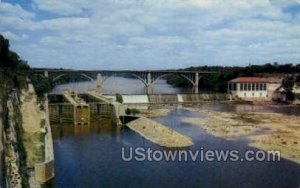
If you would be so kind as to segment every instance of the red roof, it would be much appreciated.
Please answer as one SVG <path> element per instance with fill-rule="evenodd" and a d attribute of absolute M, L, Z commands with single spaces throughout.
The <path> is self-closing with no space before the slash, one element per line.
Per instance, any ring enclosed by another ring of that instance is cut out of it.
<path fill-rule="evenodd" d="M 241 83 L 255 83 L 253 82 L 258 83 L 263 83 L 268 82 L 268 79 L 267 78 L 257 77 L 240 77 L 236 78 L 232 80 L 230 80 L 230 82 Z"/>

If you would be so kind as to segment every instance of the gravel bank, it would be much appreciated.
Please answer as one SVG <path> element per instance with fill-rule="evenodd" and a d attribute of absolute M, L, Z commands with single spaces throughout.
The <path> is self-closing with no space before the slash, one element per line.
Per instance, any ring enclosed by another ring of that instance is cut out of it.
<path fill-rule="evenodd" d="M 150 119 L 143 117 L 139 118 L 139 119 L 132 121 L 127 124 L 128 127 L 141 135 L 152 142 L 157 144 L 161 146 L 170 147 L 187 147 L 193 145 L 192 139 L 188 137 L 179 133 L 174 130 L 167 127 Z"/>

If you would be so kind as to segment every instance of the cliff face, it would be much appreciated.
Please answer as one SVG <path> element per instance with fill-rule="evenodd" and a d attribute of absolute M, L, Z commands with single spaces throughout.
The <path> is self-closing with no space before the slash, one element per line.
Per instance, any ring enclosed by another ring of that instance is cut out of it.
<path fill-rule="evenodd" d="M 47 111 L 44 105 L 47 102 L 38 102 L 33 86 L 30 83 L 27 88 L 20 91 L 16 90 L 12 90 L 6 98 L 3 106 L 4 108 L 3 112 L 6 112 L 2 115 L 4 122 L 3 140 L 4 150 L 4 159 L 3 163 L 4 165 L 3 174 L 6 180 L 3 183 L 15 188 L 20 187 L 40 187 L 40 183 L 44 183 L 43 174 L 47 172 L 39 170 L 45 166 L 46 161 L 51 161 L 52 164 L 54 159 L 53 154 L 51 130 L 48 119 Z M 50 174 L 47 178 L 54 176 L 53 172 L 53 168 L 50 168 Z M 36 169 L 38 169 L 38 174 L 36 173 Z M 50 156 L 51 160 L 47 157 Z"/>
<path fill-rule="evenodd" d="M 5 100 L 4 106 L 4 112 L 3 116 L 4 122 L 4 138 L 3 140 L 5 157 L 4 160 L 5 177 L 6 181 L 5 183 L 12 187 L 29 187 L 27 169 L 26 161 L 27 157 L 23 142 L 23 133 L 24 131 L 22 127 L 22 116 L 20 108 L 21 108 L 21 104 L 19 98 L 19 93 L 16 91 L 11 91 L 8 96 Z"/>

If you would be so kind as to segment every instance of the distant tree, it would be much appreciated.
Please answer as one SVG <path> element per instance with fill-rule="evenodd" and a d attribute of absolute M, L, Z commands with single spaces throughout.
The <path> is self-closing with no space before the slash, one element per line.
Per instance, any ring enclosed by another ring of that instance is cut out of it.
<path fill-rule="evenodd" d="M 288 101 L 292 101 L 296 98 L 295 97 L 292 91 L 295 83 L 293 76 L 285 76 L 285 77 L 282 82 L 282 86 L 284 90 L 284 92 Z"/>
<path fill-rule="evenodd" d="M 116 101 L 120 103 L 123 103 L 123 99 L 121 94 L 117 93 L 116 94 Z"/>
<path fill-rule="evenodd" d="M 30 80 L 33 85 L 35 89 L 35 91 L 36 93 L 39 98 L 40 99 L 41 99 L 45 96 L 43 95 L 47 93 L 52 89 L 51 84 L 45 77 L 39 74 L 33 74 L 29 76 Z"/>
<path fill-rule="evenodd" d="M 2 87 L 6 89 L 6 85 L 10 85 L 10 87 L 14 87 L 21 88 L 26 87 L 26 78 L 28 75 L 28 71 L 30 68 L 25 61 L 21 60 L 17 53 L 14 52 L 9 49 L 9 41 L 6 39 L 0 34 L 0 66 Z"/>

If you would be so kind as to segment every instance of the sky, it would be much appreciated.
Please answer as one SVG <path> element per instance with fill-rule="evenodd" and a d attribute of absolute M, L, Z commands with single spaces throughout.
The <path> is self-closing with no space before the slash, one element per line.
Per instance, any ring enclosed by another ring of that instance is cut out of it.
<path fill-rule="evenodd" d="M 16 51 L 22 59 L 26 60 L 30 66 L 36 67 L 84 69 L 131 69 L 135 70 L 152 69 L 168 69 L 207 65 L 244 66 L 251 64 L 261 64 L 277 62 L 282 63 L 300 63 L 300 0 L 0 0 L 0 33 L 10 40 L 12 50 Z"/>

